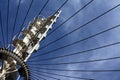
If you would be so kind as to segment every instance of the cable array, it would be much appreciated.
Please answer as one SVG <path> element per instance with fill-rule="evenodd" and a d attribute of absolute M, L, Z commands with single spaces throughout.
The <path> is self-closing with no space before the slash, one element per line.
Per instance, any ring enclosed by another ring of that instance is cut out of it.
<path fill-rule="evenodd" d="M 52 34 L 52 32 L 53 32 L 62 26 L 70 20 L 79 13 L 89 5 L 94 1 L 92 0 L 89 2 L 84 6 L 77 11 L 69 17 L 63 22 L 54 29 L 51 33 L 49 33 L 47 37 L 51 34 Z M 58 38 L 60 39 L 57 39 L 49 43 L 42 47 L 40 47 L 40 49 L 38 50 L 40 50 L 48 46 L 49 45 L 50 45 L 63 38 Z M 57 10 L 62 9 L 60 8 L 64 6 L 62 4 L 62 6 Z M 69 0 L 67 0 L 67 1 L 68 1 Z"/>
<path fill-rule="evenodd" d="M 120 27 L 120 25 L 116 25 L 112 27 L 100 32 L 85 38 L 87 38 L 82 39 L 69 44 L 62 47 L 44 53 L 45 56 L 48 52 L 49 54 L 56 51 L 84 41 L 83 41 L 88 40 L 96 36 L 103 34 L 104 33 L 117 28 Z M 42 59 L 38 61 L 52 60 L 53 59 L 61 58 L 61 57 L 67 57 L 67 56 L 71 56 L 69 53 L 68 55 L 58 56 L 58 57 L 48 58 L 48 59 Z M 91 51 L 94 50 L 94 49 L 90 49 L 90 50 L 82 51 L 82 52 Z M 95 48 L 95 51 L 96 49 L 101 49 L 101 48 L 104 48 L 104 46 L 101 47 L 99 48 L 99 47 L 98 48 Z M 76 53 L 73 53 L 72 55 Z M 107 47 L 109 47 L 108 45 Z M 76 52 L 79 53 L 79 52 Z M 110 46 L 111 46 L 111 45 Z M 106 46 L 105 46 L 106 47 Z M 81 53 L 81 52 L 80 52 Z M 42 54 L 41 54 L 42 55 Z M 36 60 L 35 60 L 36 61 Z M 31 61 L 30 62 L 31 62 Z"/>
<path fill-rule="evenodd" d="M 120 56 L 116 56 L 118 57 L 113 57 L 101 59 L 97 59 L 85 61 L 73 62 L 69 62 L 59 63 L 47 64 L 41 64 L 35 63 L 37 64 L 30 63 L 28 62 L 29 65 L 37 65 L 41 66 L 44 65 L 42 66 L 46 65 L 48 66 L 49 65 L 73 65 L 71 64 L 75 65 L 73 64 L 79 64 L 90 63 L 103 61 L 107 61 L 111 60 L 120 59 Z"/>
<path fill-rule="evenodd" d="M 21 1 L 23 0 L 19 0 L 16 13 L 14 23 L 12 32 L 11 41 L 12 44 L 12 38 L 13 38 L 16 25 L 18 14 L 20 7 Z"/>
<path fill-rule="evenodd" d="M 68 44 L 64 45 L 61 47 L 51 50 L 38 54 L 37 54 L 30 58 L 31 59 L 27 62 L 31 71 L 31 79 L 34 80 L 39 80 L 37 79 L 46 80 L 50 79 L 55 80 L 62 80 L 61 78 L 73 79 L 86 80 L 95 80 L 95 79 L 90 77 L 86 78 L 79 76 L 81 77 L 72 76 L 68 75 L 64 75 L 61 73 L 59 72 L 80 72 L 81 74 L 84 73 L 107 73 L 107 72 L 111 73 L 116 72 L 120 72 L 120 70 L 118 69 L 99 69 L 95 70 L 91 69 L 87 70 L 73 69 L 55 68 L 54 67 L 50 68 L 49 67 L 50 66 L 62 66 L 71 65 L 84 64 L 108 61 L 119 60 L 120 58 L 120 56 L 111 57 L 96 59 L 87 60 L 79 61 L 69 62 L 66 60 L 67 62 L 63 62 L 57 63 L 58 62 L 48 63 L 41 63 L 44 61 L 50 61 L 58 59 L 66 58 L 67 59 L 68 56 L 71 56 L 86 53 L 87 55 L 87 52 L 91 52 L 91 54 L 93 54 L 92 51 L 96 51 L 100 49 L 108 48 L 109 47 L 113 47 L 120 44 L 120 42 L 109 43 L 109 44 L 104 45 L 93 48 L 87 49 L 88 50 L 83 50 L 78 52 L 70 53 L 66 53 L 63 55 L 54 56 L 49 58 L 45 58 L 41 59 L 41 58 L 43 55 L 52 54 L 53 52 L 57 52 L 55 53 L 56 55 L 58 50 L 59 51 L 63 49 L 74 45 L 79 43 L 90 39 L 103 34 L 110 31 L 114 29 L 118 29 L 120 26 L 120 24 L 116 25 L 115 25 L 102 31 L 98 32 L 94 34 L 79 40 L 73 42 Z M 75 32 L 85 27 L 89 24 L 109 13 L 113 11 L 115 9 L 119 7 L 120 7 L 120 4 L 117 5 L 106 11 L 94 18 L 93 18 L 85 23 L 86 24 L 81 25 L 69 32 L 60 37 L 57 38 L 57 39 L 46 44 L 38 50 L 41 50 L 47 47 L 52 44 L 55 44 L 56 42 L 61 40 L 69 35 L 70 35 Z M 0 46 L 5 48 L 8 43 L 8 35 L 9 37 L 8 31 L 9 27 L 8 26 L 9 22 L 9 18 L 10 14 L 9 9 L 10 5 L 10 1 L 8 0 L 7 5 L 7 14 L 6 31 L 6 44 L 5 42 L 5 38 L 3 28 L 3 23 L 1 9 L 0 12 L 0 24 L 2 39 L 4 41 L 0 41 Z M 56 31 L 66 23 L 69 22 L 69 21 L 83 10 L 86 10 L 84 9 L 89 8 L 89 5 L 95 0 L 91 0 L 82 7 L 75 12 L 64 21 L 60 24 L 48 34 L 48 37 Z M 11 34 L 12 34 L 10 43 L 12 43 L 12 39 L 14 35 L 16 26 L 17 19 L 19 15 L 18 16 L 20 8 L 20 7 L 22 0 L 19 0 L 17 7 L 17 9 L 14 22 L 13 25 L 13 29 Z M 17 38 L 20 34 L 22 29 L 23 29 L 25 22 L 32 7 L 33 3 L 34 0 L 31 0 L 31 1 L 27 10 L 27 12 L 25 16 L 21 25 L 20 24 L 20 29 L 18 33 Z M 40 10 L 37 15 L 37 17 L 44 11 L 50 1 L 51 0 L 46 0 L 46 1 Z M 56 11 L 61 10 L 66 4 L 67 6 L 67 2 L 71 0 L 65 0 L 61 6 L 53 13 L 56 13 Z M 43 66 L 47 66 L 48 68 L 42 67 Z M 36 60 L 35 58 L 36 58 L 38 57 L 40 58 Z M 53 72 L 54 70 L 56 72 Z M 59 73 L 54 73 L 57 72 Z M 33 60 L 34 58 L 35 60 Z M 52 72 L 50 72 L 51 70 Z M 57 77 L 58 76 L 60 77 Z"/>
<path fill-rule="evenodd" d="M 64 71 L 72 72 L 70 71 L 75 72 L 120 72 L 120 70 L 91 70 L 93 69 L 89 70 L 81 70 L 77 69 L 79 70 L 75 69 L 57 69 L 53 68 L 55 69 L 51 68 L 44 68 L 36 67 L 32 67 L 30 68 L 36 69 L 43 70 L 56 71 L 61 71 L 59 72 Z"/>
<path fill-rule="evenodd" d="M 85 78 L 77 77 L 66 75 L 59 74 L 47 72 L 39 70 L 34 69 L 30 68 L 35 71 L 40 71 L 36 73 L 41 73 L 39 72 L 52 75 L 57 75 L 58 76 L 70 78 L 83 80 L 93 80 L 95 79 Z"/>
<path fill-rule="evenodd" d="M 29 7 L 26 14 L 22 23 L 20 27 L 20 29 L 18 33 L 17 38 L 19 36 L 23 28 L 28 15 L 32 6 L 34 0 L 31 0 Z"/>
<path fill-rule="evenodd" d="M 97 19 L 98 19 L 106 14 L 120 6 L 120 4 L 118 4 L 118 5 L 112 8 L 100 15 L 91 20 L 77 28 L 68 33 L 57 39 L 49 43 L 43 47 L 42 48 L 42 49 L 58 41 L 67 36 L 80 29 L 84 27 Z M 39 48 L 39 50 L 40 50 L 40 49 Z"/>

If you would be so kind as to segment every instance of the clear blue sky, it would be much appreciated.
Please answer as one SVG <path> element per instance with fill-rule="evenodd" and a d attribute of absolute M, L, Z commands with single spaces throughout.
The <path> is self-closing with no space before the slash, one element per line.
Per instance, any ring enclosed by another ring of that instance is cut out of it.
<path fill-rule="evenodd" d="M 120 59 L 116 59 L 107 61 L 101 61 L 90 63 L 76 64 L 56 65 L 37 65 L 40 64 L 54 64 L 59 63 L 76 62 L 93 60 L 98 59 L 102 59 L 114 57 L 119 57 L 120 55 L 120 44 L 96 50 L 84 53 L 85 54 L 78 54 L 70 56 L 54 59 L 51 60 L 39 61 L 50 58 L 74 53 L 86 50 L 91 49 L 110 44 L 115 43 L 120 41 L 120 27 L 111 30 L 84 41 L 75 44 L 68 47 L 63 48 L 59 50 L 55 51 L 54 50 L 59 48 L 65 45 L 70 44 L 76 41 L 83 39 L 100 32 L 113 27 L 120 24 L 120 7 L 118 6 L 113 10 L 101 17 L 100 17 L 92 22 L 77 30 L 67 36 L 44 48 L 35 53 L 33 53 L 31 57 L 28 61 L 27 63 L 29 66 L 31 70 L 31 76 L 33 77 L 37 76 L 35 80 L 44 80 L 40 77 L 47 79 L 48 80 L 56 80 L 52 78 L 47 77 L 49 76 L 60 79 L 61 80 L 87 80 L 85 79 L 77 79 L 60 76 L 52 75 L 48 74 L 42 72 L 44 72 L 51 73 L 52 73 L 69 76 L 94 79 L 97 80 L 120 80 L 120 72 L 85 72 L 77 71 L 79 72 L 73 71 L 59 71 L 43 69 L 37 69 L 40 68 L 57 69 L 78 70 L 119 70 L 119 61 Z M 72 18 L 55 31 L 45 39 L 40 42 L 41 47 L 42 47 L 51 42 L 70 32 L 85 24 L 89 21 L 93 19 L 107 11 L 119 4 L 120 4 L 120 0 L 95 0 L 92 2 Z M 9 0 L 10 1 L 9 8 L 9 20 L 8 27 L 9 29 L 7 33 L 6 28 L 7 30 L 7 4 L 8 0 L 4 0 L 0 0 L 0 9 L 2 13 L 2 17 L 3 31 L 5 40 L 3 42 L 1 27 L 0 30 L 0 39 L 1 43 L 7 43 L 7 39 L 6 37 L 8 32 L 8 42 L 10 43 L 12 34 L 15 17 L 19 1 L 20 0 Z M 48 34 L 62 23 L 68 18 L 85 5 L 92 0 L 70 0 L 61 8 L 62 12 L 59 19 L 57 21 L 53 26 L 53 29 L 48 32 Z M 15 26 L 15 30 L 14 35 L 16 35 L 20 29 L 21 24 L 22 24 L 26 14 L 31 1 L 32 0 L 22 0 L 18 14 Z M 45 4 L 46 0 L 33 0 L 33 3 L 28 14 L 24 24 L 23 26 L 26 27 L 29 23 L 39 12 L 43 6 Z M 48 4 L 42 12 L 41 14 L 42 16 L 47 17 L 53 14 L 65 1 L 66 0 L 49 0 Z M 38 56 L 36 55 L 42 54 L 44 53 L 47 55 Z M 44 71 L 39 73 L 39 70 Z M 43 75 L 47 75 L 48 76 L 43 76 Z M 33 67 L 37 67 L 36 69 Z M 53 52 L 48 52 L 51 51 Z M 36 56 L 38 57 L 33 57 Z"/>

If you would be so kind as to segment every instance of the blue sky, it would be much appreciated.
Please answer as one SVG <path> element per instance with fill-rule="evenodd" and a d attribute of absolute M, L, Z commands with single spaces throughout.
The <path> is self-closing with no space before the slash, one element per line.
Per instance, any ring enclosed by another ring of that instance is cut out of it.
<path fill-rule="evenodd" d="M 51 64 L 64 62 L 68 62 L 87 61 L 97 59 L 101 59 L 120 56 L 120 49 L 119 45 L 120 44 L 109 47 L 84 53 L 85 54 L 79 54 L 71 56 L 55 59 L 51 60 L 41 61 L 39 60 L 55 57 L 73 53 L 86 50 L 113 43 L 118 42 L 120 41 L 120 37 L 119 35 L 120 31 L 120 27 L 114 29 L 92 38 L 84 41 L 62 49 L 49 53 L 45 55 L 32 58 L 33 57 L 43 53 L 45 53 L 63 46 L 74 42 L 85 38 L 92 35 L 110 28 L 116 25 L 120 25 L 120 13 L 120 7 L 118 7 L 113 10 L 96 20 L 90 23 L 84 27 L 80 29 L 77 30 L 69 35 L 54 43 L 42 49 L 37 52 L 32 54 L 31 58 L 29 59 L 27 63 L 29 66 L 31 70 L 31 75 L 32 77 L 35 73 L 39 76 L 37 77 L 39 80 L 43 80 L 39 77 L 42 77 L 48 80 L 54 80 L 51 78 L 40 75 L 41 74 L 61 79 L 62 80 L 79 80 L 81 79 L 77 79 L 59 76 L 46 74 L 41 72 L 37 73 L 37 72 L 38 70 L 46 72 L 50 72 L 52 73 L 71 76 L 85 78 L 91 78 L 97 80 L 119 80 L 120 78 L 120 72 L 85 72 L 65 71 L 58 71 L 50 70 L 38 69 L 36 68 L 37 71 L 33 71 L 36 70 L 31 68 L 33 67 L 45 68 L 54 69 L 59 69 L 80 70 L 119 70 L 119 61 L 120 59 L 111 60 L 107 61 L 102 61 L 91 63 L 78 64 L 58 65 L 37 65 L 38 64 Z M 42 47 L 68 33 L 84 24 L 98 16 L 117 5 L 120 4 L 120 0 L 109 0 L 111 1 L 105 0 L 95 0 L 67 22 L 45 39 L 40 42 L 41 47 Z M 48 32 L 48 34 L 57 27 L 69 17 L 73 14 L 90 1 L 91 0 L 69 0 L 61 10 L 62 10 L 60 17 L 54 25 L 53 24 L 53 29 Z M 19 30 L 28 9 L 31 0 L 22 0 L 18 14 L 16 23 L 15 27 L 15 31 L 14 35 L 18 33 Z M 31 8 L 28 14 L 24 24 L 25 28 L 31 20 L 32 21 L 35 16 L 36 16 L 41 9 L 44 4 L 45 4 L 46 0 L 33 0 L 33 3 Z M 8 40 L 10 44 L 11 39 L 12 31 L 16 13 L 16 11 L 18 4 L 19 0 L 10 0 L 9 15 L 9 29 L 8 33 L 9 37 Z M 61 4 L 63 4 L 65 0 L 50 0 L 45 8 L 42 12 L 41 15 L 45 17 L 47 17 L 51 15 L 59 8 Z M 7 33 L 6 30 L 6 26 L 7 16 L 6 18 L 7 12 L 7 0 L 0 0 L 0 7 L 2 14 L 3 30 L 4 32 L 5 42 L 7 41 L 6 38 Z M 0 36 L 0 40 L 3 44 L 3 39 L 1 33 Z M 31 65 L 33 64 L 37 64 L 35 65 Z"/>

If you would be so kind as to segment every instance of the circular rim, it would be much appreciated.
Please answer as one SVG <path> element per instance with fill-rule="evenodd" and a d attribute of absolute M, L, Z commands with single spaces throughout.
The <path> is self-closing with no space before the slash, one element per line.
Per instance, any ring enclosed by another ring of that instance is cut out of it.
<path fill-rule="evenodd" d="M 9 49 L 0 48 L 0 54 L 6 55 L 12 57 L 16 62 L 17 60 L 17 64 L 21 66 L 21 68 L 23 68 L 25 72 L 25 76 L 24 80 L 30 80 L 30 72 L 27 65 L 26 64 L 23 59 L 16 54 L 12 51 L 8 50 Z"/>

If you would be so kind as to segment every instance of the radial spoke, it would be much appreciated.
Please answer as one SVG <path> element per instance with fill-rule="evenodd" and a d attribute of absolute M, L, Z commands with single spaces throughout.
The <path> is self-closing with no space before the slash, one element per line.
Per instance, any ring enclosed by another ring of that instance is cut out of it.
<path fill-rule="evenodd" d="M 2 22 L 3 22 L 2 19 L 2 14 L 0 9 L 0 25 L 2 34 L 3 44 L 4 48 L 5 46 L 5 42 L 4 35 Z"/>

